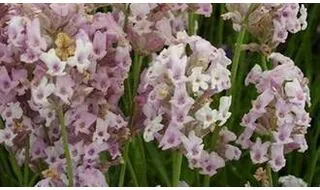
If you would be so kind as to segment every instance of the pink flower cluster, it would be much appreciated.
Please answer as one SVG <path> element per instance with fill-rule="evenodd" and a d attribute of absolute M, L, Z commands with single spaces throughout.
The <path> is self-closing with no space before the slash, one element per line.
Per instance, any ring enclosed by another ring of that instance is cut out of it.
<path fill-rule="evenodd" d="M 200 4 L 163 4 L 149 3 L 147 4 L 130 4 L 130 14 L 128 18 L 128 37 L 132 43 L 134 49 L 139 52 L 146 55 L 162 50 L 165 45 L 170 45 L 174 39 L 177 32 L 185 30 L 188 24 L 188 12 L 193 12 L 193 14 L 203 15 L 207 17 L 211 16 L 212 8 L 211 4 L 202 3 Z"/>
<path fill-rule="evenodd" d="M 112 164 L 121 156 L 120 149 L 129 132 L 126 121 L 118 107 L 118 102 L 124 91 L 123 83 L 127 76 L 131 63 L 130 52 L 131 48 L 116 14 L 108 13 L 99 13 L 91 15 L 86 12 L 87 6 L 78 4 L 27 4 L 17 5 L 8 5 L 8 14 L 1 30 L 0 53 L 1 64 L 0 69 L 0 114 L 5 123 L 5 128 L 0 130 L 0 143 L 4 143 L 8 150 L 14 154 L 22 165 L 26 151 L 25 144 L 30 144 L 29 157 L 30 166 L 39 173 L 42 168 L 48 168 L 42 172 L 44 179 L 39 182 L 37 186 L 65 186 L 69 183 L 66 174 L 66 157 L 62 141 L 60 126 L 64 124 L 67 128 L 68 140 L 71 155 L 74 182 L 74 186 L 107 186 L 103 173 L 106 169 L 99 160 L 99 154 L 108 154 L 110 158 L 108 163 Z M 31 11 L 36 15 L 29 15 Z"/>
<path fill-rule="evenodd" d="M 297 149 L 300 152 L 304 152 L 308 147 L 306 142 L 305 135 L 310 124 L 311 119 L 305 110 L 306 102 L 310 107 L 310 98 L 308 85 L 308 80 L 303 75 L 300 69 L 296 67 L 291 59 L 279 53 L 273 53 L 268 57 L 274 62 L 274 66 L 273 70 L 263 71 L 258 64 L 249 73 L 245 81 L 246 85 L 250 84 L 254 84 L 257 89 L 259 96 L 252 103 L 252 107 L 248 113 L 243 116 L 241 125 L 245 127 L 244 131 L 238 138 L 237 143 L 241 145 L 243 149 L 250 149 L 251 160 L 254 164 L 258 164 L 266 162 L 271 166 L 274 171 L 278 171 L 285 166 L 286 161 L 283 155 Z"/>
<path fill-rule="evenodd" d="M 275 13 L 275 17 L 273 20 L 274 33 L 273 37 L 273 41 L 277 43 L 285 43 L 286 40 L 288 36 L 288 32 L 293 33 L 297 33 L 298 31 L 305 30 L 307 26 L 307 10 L 302 3 L 301 7 L 300 8 L 298 4 L 283 4 L 277 7 L 277 12 Z M 299 18 L 298 16 L 299 13 Z"/>
<path fill-rule="evenodd" d="M 305 30 L 307 26 L 307 10 L 304 5 L 295 4 L 290 4 L 227 4 L 227 8 L 229 12 L 222 15 L 223 19 L 228 20 L 232 20 L 234 30 L 240 31 L 243 26 L 252 34 L 262 43 L 268 44 L 272 46 L 272 47 L 276 46 L 280 43 L 285 43 L 289 33 L 296 33 L 302 30 Z"/>
<path fill-rule="evenodd" d="M 129 131 L 128 121 L 141 132 L 146 142 L 156 140 L 162 150 L 180 151 L 187 159 L 190 168 L 199 170 L 201 174 L 212 176 L 230 160 L 239 160 L 242 151 L 234 143 L 241 145 L 242 149 L 249 149 L 252 162 L 258 164 L 268 162 L 274 171 L 279 171 L 285 164 L 284 154 L 296 150 L 303 152 L 308 148 L 305 137 L 311 119 L 305 110 L 306 104 L 310 105 L 308 82 L 299 68 L 295 66 L 292 60 L 278 53 L 272 53 L 269 57 L 273 63 L 273 69 L 264 71 L 257 64 L 246 77 L 245 85 L 254 84 L 260 96 L 253 101 L 251 110 L 243 117 L 241 124 L 246 130 L 238 137 L 224 125 L 230 117 L 231 95 L 224 96 L 226 90 L 231 89 L 230 70 L 231 61 L 223 49 L 212 46 L 210 42 L 196 35 L 188 35 L 185 30 L 193 25 L 197 30 L 197 22 L 189 23 L 195 15 L 211 16 L 212 4 L 150 4 L 112 4 L 112 11 L 105 13 L 97 12 L 99 5 L 89 4 L 10 4 L 0 5 L 0 115 L 5 128 L 0 129 L 0 142 L 15 157 L 20 165 L 27 163 L 34 172 L 43 174 L 36 186 L 70 186 L 70 168 L 73 174 L 72 179 L 74 186 L 108 186 L 104 176 L 109 167 L 122 161 L 121 147 L 128 140 L 130 133 L 133 137 L 136 131 Z M 224 19 L 231 19 L 235 30 L 239 31 L 243 26 L 259 40 L 259 52 L 263 44 L 273 49 L 280 43 L 285 43 L 289 32 L 295 33 L 307 27 L 307 12 L 304 5 L 292 4 L 235 4 L 227 5 L 228 13 L 222 15 Z M 138 56 L 149 55 L 152 61 L 141 73 L 133 114 L 126 119 L 119 106 L 119 102 L 124 92 L 124 82 L 128 77 L 132 61 L 130 53 L 134 51 Z M 205 149 L 204 137 L 213 135 L 211 149 Z M 262 51 L 266 56 L 270 51 Z M 101 156 L 107 159 L 101 161 Z"/>
<path fill-rule="evenodd" d="M 159 55 L 155 56 L 149 68 L 143 71 L 141 78 L 141 82 L 138 91 L 144 117 L 144 131 L 143 138 L 148 142 L 155 139 L 159 141 L 159 146 L 162 150 L 171 149 L 180 149 L 188 159 L 190 168 L 200 168 L 200 173 L 212 176 L 217 172 L 216 170 L 224 166 L 227 160 L 239 159 L 241 152 L 238 148 L 228 143 L 236 140 L 236 135 L 223 126 L 232 113 L 228 112 L 231 102 L 231 97 L 223 96 L 220 99 L 220 104 L 218 109 L 212 109 L 210 105 L 212 100 L 211 96 L 230 88 L 230 71 L 226 68 L 231 62 L 226 56 L 224 50 L 215 48 L 207 41 L 198 36 L 189 36 L 183 32 L 179 32 L 174 44 L 163 50 Z M 216 128 L 220 129 L 217 141 L 216 151 L 209 152 L 204 150 L 203 137 L 212 132 Z M 188 44 L 193 52 L 188 55 L 185 50 Z"/>

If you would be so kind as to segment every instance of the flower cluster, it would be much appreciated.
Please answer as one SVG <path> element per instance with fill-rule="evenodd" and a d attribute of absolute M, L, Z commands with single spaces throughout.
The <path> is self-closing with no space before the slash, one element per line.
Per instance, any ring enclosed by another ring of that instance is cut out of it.
<path fill-rule="evenodd" d="M 229 12 L 222 15 L 225 20 L 230 19 L 233 21 L 233 27 L 235 31 L 240 31 L 241 27 L 245 27 L 252 34 L 258 39 L 261 44 L 267 44 L 270 48 L 274 48 L 280 43 L 284 43 L 288 37 L 288 33 L 296 33 L 302 30 L 306 30 L 307 24 L 306 20 L 307 18 L 307 10 L 302 3 L 301 7 L 299 4 L 227 4 L 227 8 Z"/>
<path fill-rule="evenodd" d="M 309 89 L 307 85 L 308 81 L 303 75 L 300 69 L 296 67 L 291 59 L 279 53 L 273 53 L 268 57 L 274 62 L 274 67 L 272 70 L 264 71 L 257 65 L 253 68 L 247 76 L 245 84 L 254 84 L 257 89 L 259 96 L 252 103 L 252 107 L 248 113 L 243 116 L 241 125 L 245 127 L 244 131 L 239 137 L 237 141 L 244 149 L 250 149 L 251 160 L 255 164 L 260 164 L 266 162 L 271 166 L 274 171 L 278 171 L 287 164 L 283 155 L 296 149 L 300 152 L 304 152 L 308 147 L 305 139 L 305 135 L 311 119 L 305 110 L 306 102 L 310 107 L 310 100 Z"/>
<path fill-rule="evenodd" d="M 170 45 L 174 39 L 177 32 L 182 31 L 187 27 L 188 13 L 189 11 L 193 14 L 203 15 L 207 17 L 211 16 L 212 9 L 211 4 L 205 4 L 207 3 L 199 4 L 159 4 L 153 3 L 145 4 L 130 4 L 130 13 L 128 17 L 128 36 L 135 50 L 143 54 L 150 54 L 159 50 L 163 49 L 164 45 Z"/>
<path fill-rule="evenodd" d="M 155 139 L 159 141 L 159 145 L 163 150 L 170 149 L 181 149 L 188 160 L 190 169 L 196 168 L 200 169 L 200 173 L 211 176 L 215 174 L 217 169 L 223 167 L 227 160 L 239 159 L 241 153 L 239 149 L 229 143 L 236 140 L 236 135 L 223 126 L 232 113 L 228 112 L 231 102 L 231 97 L 222 95 L 218 109 L 212 109 L 210 105 L 212 101 L 211 96 L 217 94 L 226 89 L 230 88 L 230 73 L 227 67 L 231 62 L 226 56 L 224 50 L 215 48 L 207 41 L 197 36 L 189 36 L 183 32 L 179 32 L 177 35 L 176 43 L 163 50 L 158 56 L 155 56 L 149 68 L 143 71 L 141 78 L 141 82 L 138 90 L 141 108 L 144 119 L 144 129 L 143 138 L 148 142 Z M 214 131 L 217 135 L 217 144 L 215 148 L 216 151 L 209 152 L 204 149 L 203 137 Z M 191 51 L 190 56 L 186 52 L 186 46 L 190 47 Z"/>
<path fill-rule="evenodd" d="M 252 103 L 252 108 L 244 115 L 240 124 L 245 129 L 239 137 L 225 126 L 232 113 L 229 110 L 234 90 L 229 91 L 232 85 L 229 68 L 232 63 L 223 49 L 212 46 L 210 42 L 196 35 L 198 26 L 197 16 L 211 17 L 212 4 L 147 4 L 112 4 L 111 10 L 100 12 L 100 8 L 110 8 L 108 4 L 0 4 L 0 142 L 20 165 L 26 164 L 34 173 L 43 174 L 35 186 L 108 186 L 104 174 L 110 167 L 123 162 L 121 150 L 130 137 L 142 132 L 145 142 L 157 141 L 160 149 L 176 151 L 185 156 L 191 169 L 195 169 L 204 175 L 212 176 L 229 161 L 240 159 L 241 151 L 235 144 L 249 151 L 253 164 L 268 164 L 274 171 L 278 171 L 286 165 L 285 154 L 297 150 L 302 153 L 308 149 L 305 137 L 311 119 L 305 107 L 310 105 L 310 96 L 307 79 L 291 59 L 279 53 L 270 53 L 281 43 L 285 43 L 289 33 L 296 33 L 307 28 L 307 10 L 304 5 L 294 4 L 227 4 L 228 12 L 222 15 L 223 19 L 232 19 L 234 30 L 239 31 L 239 43 L 247 30 L 258 42 L 236 47 L 232 72 L 236 80 L 241 47 L 267 55 L 273 64 L 272 69 L 263 71 L 259 65 L 255 65 L 245 79 L 245 85 L 253 84 L 257 88 L 258 96 Z M 267 171 L 260 167 L 253 176 L 264 185 L 271 185 Z M 307 186 L 304 182 L 291 176 L 280 178 L 279 182 L 287 186 L 296 185 Z M 145 67 L 139 57 L 131 69 L 132 56 L 150 56 L 151 63 Z M 119 106 L 124 106 L 129 113 L 127 119 Z M 127 83 L 128 96 L 123 96 L 125 79 Z M 186 182 L 180 181 L 179 186 L 189 186 Z"/>
<path fill-rule="evenodd" d="M 279 183 L 282 184 L 283 187 L 306 187 L 309 185 L 300 178 L 298 178 L 292 175 L 287 175 L 289 176 L 283 176 L 279 178 Z"/>
<path fill-rule="evenodd" d="M 121 155 L 120 150 L 121 146 L 128 136 L 127 123 L 118 106 L 118 102 L 124 91 L 123 83 L 127 76 L 131 63 L 130 53 L 131 48 L 117 16 L 111 13 L 98 13 L 93 15 L 88 12 L 91 7 L 80 4 L 25 4 L 19 5 L 13 4 L 8 6 L 8 13 L 1 29 L 0 54 L 0 110 L 1 116 L 5 123 L 5 128 L 0 130 L 0 143 L 4 143 L 8 150 L 13 153 L 21 164 L 26 160 L 35 171 L 48 168 L 42 172 L 44 179 L 39 182 L 37 186 L 65 186 L 69 184 L 70 176 L 66 177 L 68 153 L 63 145 L 63 127 L 67 129 L 69 152 L 71 156 L 74 186 L 107 186 L 103 172 L 111 165 L 117 163 Z M 99 154 L 106 154 L 110 156 L 108 162 L 100 163 Z M 30 148 L 24 145 L 29 144 Z"/>

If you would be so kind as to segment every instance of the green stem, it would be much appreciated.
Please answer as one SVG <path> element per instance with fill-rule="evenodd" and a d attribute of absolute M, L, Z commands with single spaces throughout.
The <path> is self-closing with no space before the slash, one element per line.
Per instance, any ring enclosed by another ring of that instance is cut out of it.
<path fill-rule="evenodd" d="M 272 175 L 272 171 L 270 166 L 267 166 L 267 171 L 269 182 L 269 186 L 272 187 L 273 187 L 273 180 Z"/>
<path fill-rule="evenodd" d="M 126 34 L 127 32 L 128 18 L 128 17 L 130 13 L 130 2 L 127 6 L 126 10 L 125 19 L 124 25 L 124 29 L 123 29 Z"/>
<path fill-rule="evenodd" d="M 191 35 L 195 35 L 196 34 L 195 27 L 196 16 L 193 12 L 189 12 L 188 15 L 188 33 L 191 37 Z"/>
<path fill-rule="evenodd" d="M 140 55 L 136 54 L 135 55 L 134 60 L 132 73 L 133 75 L 133 90 L 130 92 L 132 92 L 132 96 L 135 97 L 137 90 L 140 74 L 141 68 L 143 61 L 143 59 L 144 57 Z"/>
<path fill-rule="evenodd" d="M 126 158 L 127 162 L 129 171 L 133 180 L 134 186 L 138 187 L 139 185 L 135 172 L 130 159 L 128 157 Z"/>
<path fill-rule="evenodd" d="M 318 160 L 320 152 L 320 148 L 317 149 L 317 146 L 318 138 L 320 134 L 320 125 L 319 127 L 320 120 L 319 116 L 315 119 L 317 119 L 317 124 L 314 126 L 318 127 L 316 129 L 315 135 L 313 139 L 314 139 L 311 143 L 310 149 L 311 155 L 311 161 L 307 171 L 306 182 L 311 185 L 314 174 L 315 168 L 316 168 L 316 164 Z"/>
<path fill-rule="evenodd" d="M 23 184 L 23 178 L 20 168 L 18 164 L 14 153 L 10 152 L 9 153 L 9 160 L 11 164 L 12 168 L 14 172 L 14 173 L 18 179 L 20 185 L 22 186 Z"/>
<path fill-rule="evenodd" d="M 147 173 L 147 168 L 145 154 L 144 145 L 144 141 L 140 135 L 136 135 L 136 136 L 132 144 L 133 146 L 131 150 L 134 151 L 134 155 L 130 157 L 134 162 L 133 161 L 133 166 L 135 169 L 135 173 L 141 187 L 142 186 L 146 187 L 148 186 Z"/>
<path fill-rule="evenodd" d="M 27 141 L 26 143 L 25 152 L 25 156 L 24 171 L 24 185 L 25 187 L 28 186 L 29 178 L 29 156 L 30 142 L 29 137 L 25 140 Z"/>
<path fill-rule="evenodd" d="M 235 104 L 237 97 L 236 95 L 237 91 L 236 85 L 237 81 L 236 82 L 240 56 L 241 58 L 241 44 L 243 43 L 246 32 L 246 31 L 245 27 L 242 27 L 242 28 L 239 34 L 238 33 L 237 42 L 236 40 L 234 55 L 232 59 L 231 78 L 231 88 L 227 91 L 227 95 L 231 95 L 232 99 L 231 102 L 230 111 L 235 115 L 236 112 L 235 107 L 236 109 L 236 104 Z M 233 124 L 235 120 L 234 116 L 232 117 L 231 117 L 228 123 L 228 128 L 230 128 L 234 127 L 234 124 Z"/>
<path fill-rule="evenodd" d="M 268 70 L 266 59 L 264 55 L 262 53 L 261 57 L 261 61 L 262 67 L 264 71 Z"/>
<path fill-rule="evenodd" d="M 128 166 L 129 171 L 133 180 L 133 182 L 136 187 L 140 185 L 139 184 L 133 167 L 129 157 L 128 157 L 130 142 L 129 140 L 125 146 L 124 157 L 124 162 L 122 166 L 121 167 L 120 175 L 119 180 L 118 186 L 121 187 L 124 185 L 125 172 Z"/>
<path fill-rule="evenodd" d="M 72 162 L 70 153 L 69 149 L 68 142 L 67 130 L 65 124 L 64 114 L 62 109 L 58 109 L 58 114 L 61 131 L 63 144 L 64 148 L 64 151 L 67 162 L 67 174 L 69 182 L 68 186 L 71 187 L 73 187 L 73 177 Z"/>
<path fill-rule="evenodd" d="M 240 58 L 241 54 L 241 46 L 243 42 L 246 31 L 245 27 L 242 27 L 242 28 L 239 34 L 238 35 L 237 40 L 235 46 L 235 50 L 234 55 L 232 59 L 231 77 L 232 89 L 231 87 L 231 93 L 229 90 L 228 94 L 230 94 L 230 92 L 233 96 L 235 91 L 236 90 L 232 90 L 233 88 L 234 89 L 237 76 L 237 74 L 239 63 Z"/>
<path fill-rule="evenodd" d="M 28 184 L 29 187 L 31 187 L 35 185 L 35 183 L 39 177 L 38 173 L 37 175 L 36 173 L 31 179 L 29 183 Z"/>
<path fill-rule="evenodd" d="M 171 182 L 168 176 L 165 165 L 162 160 L 162 156 L 158 151 L 157 147 L 153 144 L 151 143 L 146 143 L 146 147 L 150 157 L 152 158 L 151 160 L 154 166 L 152 167 L 157 170 L 158 170 L 159 175 L 165 183 L 167 187 L 171 186 Z"/>
<path fill-rule="evenodd" d="M 3 165 L 4 169 L 5 169 L 5 173 L 9 175 L 7 176 L 13 176 L 13 174 L 9 166 L 10 164 L 8 162 L 8 157 L 9 156 L 5 155 L 4 156 L 5 150 L 1 145 L 0 148 L 0 160 Z M 3 170 L 2 172 L 4 172 Z"/>
<path fill-rule="evenodd" d="M 218 46 L 221 46 L 223 42 L 223 37 L 224 25 L 224 21 L 220 15 L 219 19 L 218 28 L 218 38 L 217 42 Z M 221 16 L 224 11 L 224 4 L 220 4 L 220 14 Z"/>
<path fill-rule="evenodd" d="M 210 187 L 210 176 L 206 176 L 208 175 L 204 176 L 204 187 Z"/>
<path fill-rule="evenodd" d="M 307 183 L 311 186 L 312 184 L 312 182 L 314 175 L 316 167 L 317 169 L 316 165 L 317 167 L 317 162 L 319 158 L 320 154 L 320 148 L 318 148 L 318 149 L 315 154 L 315 155 L 312 160 L 311 163 L 311 167 L 309 172 L 308 173 Z"/>
<path fill-rule="evenodd" d="M 126 162 L 124 159 L 124 162 L 121 167 L 119 180 L 118 187 L 123 187 L 125 175 L 126 167 Z M 126 158 L 128 153 L 129 143 L 128 141 L 125 146 L 124 154 L 124 158 Z"/>
<path fill-rule="evenodd" d="M 181 170 L 182 161 L 182 157 L 183 158 L 181 153 L 179 152 L 174 152 L 173 155 L 172 170 L 173 168 L 172 173 L 172 175 L 173 179 L 172 177 L 173 182 L 172 183 L 173 187 L 177 187 L 179 183 Z"/>

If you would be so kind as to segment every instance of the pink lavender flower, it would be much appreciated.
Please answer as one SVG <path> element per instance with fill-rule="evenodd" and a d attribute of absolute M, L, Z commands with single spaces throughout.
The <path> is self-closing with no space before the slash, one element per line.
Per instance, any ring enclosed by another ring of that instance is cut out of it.
<path fill-rule="evenodd" d="M 299 68 L 294 65 L 293 61 L 289 58 L 284 56 L 279 53 L 272 53 L 269 57 L 275 66 L 272 70 L 264 71 L 257 65 L 251 70 L 246 79 L 246 85 L 251 84 L 255 85 L 259 94 L 256 100 L 252 102 L 252 108 L 242 119 L 241 125 L 245 127 L 245 131 L 238 138 L 237 143 L 241 145 L 243 149 L 250 149 L 251 160 L 254 164 L 268 162 L 274 171 L 278 171 L 285 166 L 286 161 L 283 155 L 296 149 L 300 152 L 304 152 L 307 148 L 305 137 L 311 119 L 305 109 L 306 104 L 310 105 L 310 98 L 309 89 L 307 85 L 308 82 Z M 268 137 L 263 143 L 260 137 Z M 253 134 L 257 135 L 255 142 L 253 142 Z"/>
<path fill-rule="evenodd" d="M 222 15 L 223 19 L 228 20 L 232 20 L 234 30 L 239 31 L 243 27 L 248 28 L 246 29 L 258 39 L 260 44 L 266 44 L 272 49 L 279 45 L 281 43 L 285 43 L 289 33 L 296 33 L 302 30 L 305 30 L 307 26 L 307 10 L 303 4 L 300 7 L 299 4 L 227 4 L 227 8 L 229 12 Z"/>
<path fill-rule="evenodd" d="M 154 56 L 149 68 L 144 70 L 141 77 L 141 82 L 138 90 L 139 98 L 145 99 L 141 109 L 144 117 L 144 139 L 148 142 L 153 140 L 157 140 L 162 150 L 173 149 L 182 149 L 189 162 L 189 167 L 193 169 L 198 168 L 202 174 L 211 176 L 215 174 L 217 170 L 225 165 L 225 161 L 230 160 L 236 160 L 240 158 L 241 153 L 240 149 L 230 144 L 231 142 L 236 140 L 236 135 L 223 126 L 232 113 L 228 112 L 231 102 L 231 97 L 223 96 L 220 99 L 219 109 L 213 109 L 211 106 L 211 96 L 220 92 L 230 87 L 230 73 L 226 67 L 232 62 L 225 56 L 225 52 L 221 49 L 217 49 L 208 42 L 197 36 L 189 36 L 181 32 L 171 45 L 162 51 L 158 56 Z M 215 149 L 215 151 L 209 152 L 204 149 L 203 137 L 212 132 L 215 128 L 219 128 L 219 133 Z M 186 43 L 190 45 L 192 52 L 189 56 L 186 55 L 185 50 Z M 213 76 L 224 76 L 220 78 L 216 77 L 214 83 L 209 79 Z"/>
<path fill-rule="evenodd" d="M 127 76 L 131 62 L 130 54 L 131 48 L 120 23 L 115 15 L 108 13 L 90 14 L 86 12 L 87 5 L 73 4 L 32 4 L 28 6 L 11 4 L 9 8 L 11 12 L 4 17 L 9 20 L 2 30 L 8 31 L 1 34 L 0 51 L 0 83 L 2 87 L 0 91 L 0 114 L 5 123 L 5 128 L 0 130 L 0 143 L 2 143 L 16 155 L 19 164 L 23 164 L 25 151 L 30 151 L 30 167 L 36 170 L 45 169 L 42 173 L 44 179 L 38 182 L 37 186 L 68 186 L 70 176 L 67 177 L 67 162 L 62 141 L 60 127 L 64 119 L 68 135 L 68 145 L 71 155 L 74 186 L 107 186 L 103 173 L 113 164 L 118 164 L 121 153 L 120 149 L 129 134 L 126 121 L 118 106 L 118 102 L 123 93 L 123 83 Z M 99 153 L 110 154 L 110 159 L 105 163 L 100 163 Z M 26 150 L 24 145 L 29 142 L 30 149 Z M 63 111 L 63 118 L 56 112 Z M 40 167 L 38 163 L 43 163 Z"/>
<path fill-rule="evenodd" d="M 143 54 L 150 54 L 154 52 L 160 51 L 165 45 L 170 45 L 175 38 L 174 36 L 179 32 L 187 28 L 186 22 L 187 24 L 188 11 L 199 15 L 203 15 L 209 17 L 212 12 L 212 8 L 211 4 L 156 4 L 151 3 L 147 4 L 130 4 L 130 9 L 131 11 L 128 17 L 128 36 L 133 45 L 134 49 L 138 50 Z"/>
<path fill-rule="evenodd" d="M 307 183 L 300 178 L 296 177 L 292 175 L 288 175 L 286 176 L 282 176 L 279 178 L 279 182 L 282 186 L 283 187 L 307 187 L 308 185 Z"/>

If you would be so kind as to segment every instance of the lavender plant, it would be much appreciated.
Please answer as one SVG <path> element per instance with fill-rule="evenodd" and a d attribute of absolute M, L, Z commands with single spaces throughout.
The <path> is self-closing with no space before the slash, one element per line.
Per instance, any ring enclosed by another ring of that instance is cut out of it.
<path fill-rule="evenodd" d="M 320 152 L 318 139 L 320 134 L 318 105 L 320 99 L 317 83 L 320 78 L 316 75 L 318 67 L 315 63 L 319 58 L 319 4 L 208 4 L 158 3 L 133 4 L 0 4 L 0 176 L 1 186 L 224 186 L 319 186 L 319 171 L 318 164 Z"/>

